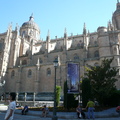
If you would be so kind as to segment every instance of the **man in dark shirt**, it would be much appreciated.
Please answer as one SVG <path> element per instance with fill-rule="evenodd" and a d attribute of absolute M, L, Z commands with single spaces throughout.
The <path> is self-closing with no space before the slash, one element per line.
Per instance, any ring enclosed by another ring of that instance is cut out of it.
<path fill-rule="evenodd" d="M 85 118 L 85 113 L 83 112 L 81 107 L 80 106 L 79 104 L 78 107 L 76 109 L 77 115 L 80 120 L 81 116 L 82 116 L 84 120 Z"/>

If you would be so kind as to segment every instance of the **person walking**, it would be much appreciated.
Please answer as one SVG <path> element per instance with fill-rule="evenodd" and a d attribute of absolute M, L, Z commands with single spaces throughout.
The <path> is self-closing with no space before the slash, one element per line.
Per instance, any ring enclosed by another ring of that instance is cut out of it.
<path fill-rule="evenodd" d="M 9 98 L 8 98 L 10 101 L 7 111 L 5 116 L 5 120 L 13 120 L 14 114 L 14 112 L 16 108 L 16 102 L 15 101 L 16 97 L 16 93 L 13 92 L 9 94 Z"/>
<path fill-rule="evenodd" d="M 91 115 L 92 115 L 92 119 L 95 119 L 94 114 L 94 108 L 95 110 L 94 106 L 96 105 L 94 103 L 90 98 L 86 106 L 86 110 L 88 107 L 88 118 L 89 120 Z"/>

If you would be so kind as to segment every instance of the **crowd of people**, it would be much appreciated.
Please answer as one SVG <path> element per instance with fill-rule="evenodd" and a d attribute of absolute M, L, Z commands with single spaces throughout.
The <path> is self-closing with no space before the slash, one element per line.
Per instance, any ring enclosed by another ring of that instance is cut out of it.
<path fill-rule="evenodd" d="M 94 112 L 95 108 L 95 104 L 90 98 L 88 102 L 87 103 L 87 104 L 85 108 L 80 107 L 80 105 L 77 106 L 76 110 L 78 119 L 82 119 L 81 118 L 85 119 L 87 119 L 85 118 L 92 119 L 90 118 L 95 119 Z M 14 112 L 16 108 L 16 101 L 15 103 L 16 94 L 14 93 L 10 93 L 9 96 L 9 105 L 5 116 L 5 120 L 13 120 L 14 114 Z M 47 106 L 45 104 L 42 109 L 41 109 L 42 111 L 42 115 L 40 116 L 44 117 L 47 117 L 48 113 L 49 115 L 49 110 Z M 21 112 L 22 115 L 26 115 L 26 114 L 29 110 L 27 105 L 25 105 Z M 116 113 L 117 111 L 120 115 L 120 106 L 116 107 Z M 84 110 L 87 110 L 88 111 L 87 116 L 86 118 L 86 114 L 85 115 Z"/>
<path fill-rule="evenodd" d="M 90 120 L 90 115 L 91 113 L 93 120 L 94 118 L 94 102 L 90 100 L 89 101 L 86 106 L 86 108 L 81 108 L 79 104 L 76 109 L 76 110 L 78 118 L 82 118 L 82 116 L 84 120 L 86 117 L 86 116 L 83 110 L 89 109 L 88 110 L 88 117 Z M 8 109 L 5 116 L 5 120 L 13 120 L 14 114 L 14 110 L 15 112 L 16 106 L 17 106 L 15 101 L 16 95 L 15 93 L 10 93 L 9 98 L 9 104 Z M 42 115 L 40 116 L 44 117 L 47 117 L 48 113 L 49 115 L 49 110 L 47 106 L 45 104 L 41 110 L 42 110 Z M 25 105 L 21 112 L 22 115 L 26 115 L 26 114 L 29 110 L 28 106 L 26 105 Z"/>

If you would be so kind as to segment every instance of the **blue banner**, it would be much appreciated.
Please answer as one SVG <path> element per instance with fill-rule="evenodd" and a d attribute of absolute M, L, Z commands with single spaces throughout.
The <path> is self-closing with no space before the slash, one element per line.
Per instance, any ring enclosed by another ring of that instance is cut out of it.
<path fill-rule="evenodd" d="M 79 72 L 79 64 L 77 63 L 68 63 L 67 72 L 67 81 L 68 89 L 68 93 L 74 93 L 79 92 L 79 86 L 80 80 L 79 77 L 80 79 L 79 75 L 80 77 Z"/>

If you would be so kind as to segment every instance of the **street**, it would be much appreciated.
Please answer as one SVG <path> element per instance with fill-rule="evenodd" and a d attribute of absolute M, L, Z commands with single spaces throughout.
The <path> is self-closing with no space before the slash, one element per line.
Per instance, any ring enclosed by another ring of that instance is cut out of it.
<path fill-rule="evenodd" d="M 15 114 L 14 116 L 14 120 L 52 120 L 52 118 L 43 118 L 38 116 L 34 116 L 26 115 Z M 94 120 L 120 120 L 120 117 L 116 117 L 114 118 L 97 118 Z M 0 112 L 0 120 L 4 120 L 5 113 Z M 79 120 L 77 119 L 57 119 L 60 120 Z M 83 120 L 82 118 L 81 120 Z M 86 120 L 88 120 L 87 118 Z M 90 120 L 92 120 L 91 118 Z"/>

